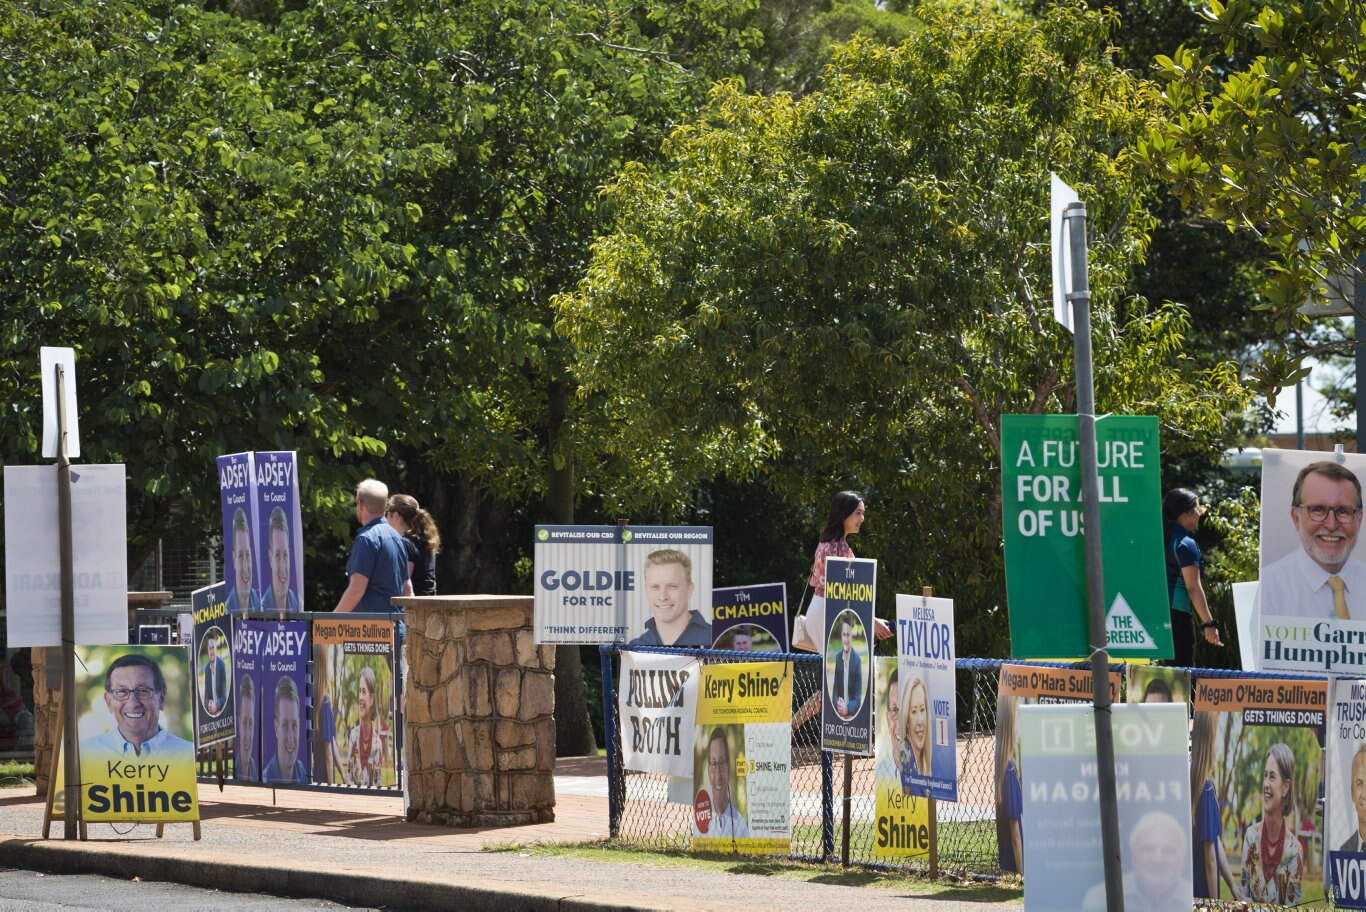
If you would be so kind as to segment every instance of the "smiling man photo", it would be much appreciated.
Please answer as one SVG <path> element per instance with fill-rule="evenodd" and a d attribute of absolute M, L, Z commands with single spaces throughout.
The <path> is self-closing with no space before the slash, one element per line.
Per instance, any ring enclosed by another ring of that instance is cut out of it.
<path fill-rule="evenodd" d="M 684 552 L 674 549 L 660 549 L 650 553 L 644 562 L 643 581 L 645 595 L 652 617 L 646 621 L 644 632 L 629 643 L 633 645 L 691 647 L 708 647 L 712 645 L 711 625 L 698 610 L 688 608 L 694 590 L 691 559 Z"/>
<path fill-rule="evenodd" d="M 1263 569 L 1260 590 L 1262 615 L 1323 619 L 1366 620 L 1366 563 L 1352 558 L 1362 522 L 1362 488 L 1354 472 L 1335 462 L 1323 460 L 1303 466 L 1293 486 L 1289 517 L 1298 535 L 1299 547 Z"/>

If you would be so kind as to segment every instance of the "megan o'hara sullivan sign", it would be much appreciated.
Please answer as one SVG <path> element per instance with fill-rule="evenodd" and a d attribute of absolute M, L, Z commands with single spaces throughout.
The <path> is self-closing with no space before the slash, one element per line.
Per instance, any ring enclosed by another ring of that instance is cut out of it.
<path fill-rule="evenodd" d="M 711 609 L 713 536 L 711 527 L 670 527 L 575 526 L 537 525 L 534 549 L 534 605 L 536 642 L 540 644 L 589 644 L 621 642 L 639 646 L 712 647 Z"/>

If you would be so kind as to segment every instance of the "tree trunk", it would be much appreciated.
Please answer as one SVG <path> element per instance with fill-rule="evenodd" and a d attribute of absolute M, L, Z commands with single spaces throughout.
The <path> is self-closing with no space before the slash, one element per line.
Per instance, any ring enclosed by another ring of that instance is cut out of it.
<path fill-rule="evenodd" d="M 556 648 L 555 688 L 557 756 L 596 756 L 597 747 L 588 711 L 587 696 L 584 684 L 580 647 L 576 645 L 561 645 Z M 547 448 L 550 459 L 548 469 L 547 506 L 554 523 L 568 525 L 574 523 L 574 468 L 568 414 L 573 391 L 568 381 L 551 381 L 548 389 Z"/>

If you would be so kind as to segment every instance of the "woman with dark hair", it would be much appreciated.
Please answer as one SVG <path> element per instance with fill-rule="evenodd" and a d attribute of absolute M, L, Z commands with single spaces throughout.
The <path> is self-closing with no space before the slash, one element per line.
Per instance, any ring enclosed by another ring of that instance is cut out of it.
<path fill-rule="evenodd" d="M 1204 510 L 1194 492 L 1185 488 L 1177 488 L 1168 492 L 1163 501 L 1164 543 L 1171 625 L 1176 665 L 1180 667 L 1193 667 L 1195 645 L 1192 616 L 1199 617 L 1205 641 L 1212 645 L 1221 646 L 1222 642 L 1202 585 L 1201 574 L 1203 559 L 1200 549 L 1193 536 Z"/>
<path fill-rule="evenodd" d="M 1302 850 L 1289 817 L 1296 805 L 1293 755 L 1287 744 L 1275 743 L 1268 748 L 1262 779 L 1262 817 L 1248 826 L 1245 836 L 1241 879 L 1247 901 L 1295 906 L 1299 901 L 1305 864 Z"/>
<path fill-rule="evenodd" d="M 805 613 L 805 637 L 794 636 L 793 648 L 815 652 L 822 651 L 815 643 L 824 636 L 825 608 L 825 564 L 827 557 L 854 558 L 854 553 L 846 538 L 859 532 L 866 516 L 866 505 L 860 493 L 845 490 L 837 494 L 832 501 L 815 552 L 808 585 L 814 593 Z M 894 636 L 889 624 L 879 618 L 874 618 L 877 638 L 885 639 Z"/>
<path fill-rule="evenodd" d="M 430 513 L 420 507 L 418 501 L 410 495 L 396 494 L 389 497 L 386 506 L 386 520 L 403 538 L 408 557 L 410 577 L 413 581 L 413 595 L 436 595 L 435 559 L 441 548 L 440 533 Z"/>

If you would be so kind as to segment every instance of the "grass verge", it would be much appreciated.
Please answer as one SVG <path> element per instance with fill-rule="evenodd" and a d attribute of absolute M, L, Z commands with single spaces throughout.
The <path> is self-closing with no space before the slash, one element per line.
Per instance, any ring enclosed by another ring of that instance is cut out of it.
<path fill-rule="evenodd" d="M 1020 900 L 1023 892 L 1019 881 L 987 883 L 947 875 L 935 881 L 911 873 L 805 862 L 764 856 L 741 856 L 729 854 L 687 852 L 674 849 L 649 847 L 621 840 L 595 840 L 581 843 L 510 843 L 488 845 L 485 851 L 511 853 L 537 857 L 556 857 L 634 865 L 646 865 L 787 878 L 815 883 L 871 887 L 914 891 L 912 895 L 989 902 Z"/>

